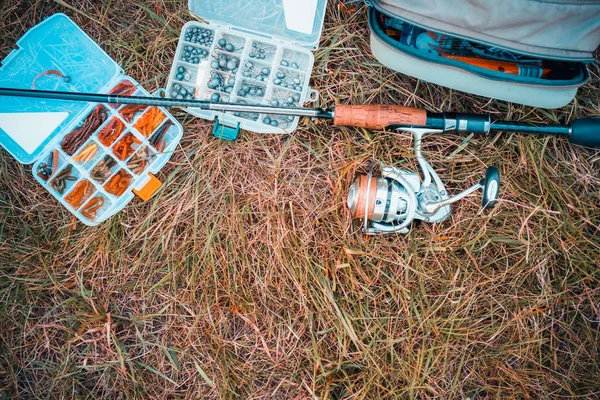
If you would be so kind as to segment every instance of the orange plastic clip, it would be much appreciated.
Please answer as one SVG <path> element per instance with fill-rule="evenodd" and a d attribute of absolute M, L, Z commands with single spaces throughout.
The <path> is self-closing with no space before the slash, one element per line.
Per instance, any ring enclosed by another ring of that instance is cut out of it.
<path fill-rule="evenodd" d="M 150 179 L 142 188 L 138 190 L 134 189 L 133 191 L 138 197 L 144 201 L 149 200 L 158 190 L 162 186 L 162 182 L 151 173 L 148 174 Z"/>

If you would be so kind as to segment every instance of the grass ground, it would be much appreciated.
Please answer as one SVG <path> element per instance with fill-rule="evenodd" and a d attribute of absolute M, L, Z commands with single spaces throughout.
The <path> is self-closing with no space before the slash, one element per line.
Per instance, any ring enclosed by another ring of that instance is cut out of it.
<path fill-rule="evenodd" d="M 363 162 L 374 157 L 389 163 L 411 162 L 408 135 L 340 128 L 305 120 L 293 136 L 274 136 L 245 133 L 233 144 L 210 137 L 211 123 L 174 112 L 186 129 L 180 145 L 161 175 L 166 186 L 148 203 L 136 201 L 100 227 L 89 228 L 73 223 L 71 215 L 35 182 L 30 171 L 0 149 L 0 398 L 410 398 L 596 398 L 600 396 L 600 152 L 572 146 L 561 140 L 502 134 L 484 140 L 448 135 L 425 143 L 425 153 L 453 192 L 477 181 L 487 165 L 497 165 L 504 179 L 499 207 L 481 214 L 477 196 L 456 205 L 452 219 L 437 225 L 421 224 L 407 236 L 365 238 L 343 207 L 346 190 Z M 377 63 L 370 54 L 365 14 L 340 14 L 330 6 L 311 84 L 321 92 L 321 104 L 385 102 L 450 111 L 486 112 L 518 120 L 553 122 L 578 116 L 600 115 L 600 76 L 597 64 L 591 66 L 592 80 L 581 89 L 575 102 L 559 110 L 541 110 L 463 94 L 396 74 Z M 26 30 L 55 12 L 67 13 L 131 75 L 151 91 L 164 86 L 181 27 L 188 18 L 186 1 L 2 1 L 0 51 L 3 57 Z"/>

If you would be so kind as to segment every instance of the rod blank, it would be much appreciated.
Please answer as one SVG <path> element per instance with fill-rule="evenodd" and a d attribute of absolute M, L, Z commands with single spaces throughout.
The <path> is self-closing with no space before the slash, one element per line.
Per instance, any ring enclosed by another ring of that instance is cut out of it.
<path fill-rule="evenodd" d="M 147 96 L 129 96 L 106 94 L 80 93 L 22 89 L 4 88 L 0 88 L 0 96 L 39 98 L 66 101 L 79 101 L 83 102 L 136 105 L 164 107 L 166 108 L 175 107 L 187 107 L 213 111 L 226 112 L 224 111 L 236 112 L 259 113 L 281 115 L 289 115 L 324 118 L 332 118 L 327 110 L 316 108 L 276 107 L 265 105 L 247 105 L 235 103 L 219 103 L 202 100 L 185 100 L 160 98 Z"/>

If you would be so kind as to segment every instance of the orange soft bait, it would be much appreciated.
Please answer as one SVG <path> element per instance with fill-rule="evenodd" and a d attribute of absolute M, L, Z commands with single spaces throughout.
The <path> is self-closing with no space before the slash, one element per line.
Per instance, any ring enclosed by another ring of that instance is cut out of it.
<path fill-rule="evenodd" d="M 110 193 L 116 196 L 121 196 L 129 186 L 130 182 L 131 182 L 132 176 L 125 171 L 126 170 L 121 169 L 118 173 L 109 180 L 104 186 L 105 190 Z"/>
<path fill-rule="evenodd" d="M 80 210 L 81 214 L 85 217 L 92 221 L 95 221 L 97 212 L 104 204 L 104 197 L 94 197 Z"/>
<path fill-rule="evenodd" d="M 133 146 L 135 144 L 141 144 L 141 141 L 135 137 L 132 133 L 127 133 L 113 148 L 113 152 L 116 157 L 120 160 L 124 161 L 125 160 L 134 153 L 135 149 Z"/>
<path fill-rule="evenodd" d="M 94 190 L 94 187 L 89 180 L 82 180 L 76 184 L 74 188 L 65 198 L 68 203 L 75 208 L 79 208 L 92 194 Z"/>
<path fill-rule="evenodd" d="M 119 112 L 124 119 L 129 123 L 133 121 L 135 114 L 145 109 L 145 106 L 133 105 L 127 105 L 122 108 Z"/>
<path fill-rule="evenodd" d="M 152 107 L 138 120 L 134 127 L 145 137 L 149 137 L 160 125 L 164 120 L 166 116 L 160 109 L 156 107 Z"/>
<path fill-rule="evenodd" d="M 117 118 L 112 118 L 108 124 L 100 131 L 98 135 L 98 139 L 101 144 L 108 147 L 112 145 L 116 139 L 120 136 L 123 131 L 125 127 L 123 123 Z"/>

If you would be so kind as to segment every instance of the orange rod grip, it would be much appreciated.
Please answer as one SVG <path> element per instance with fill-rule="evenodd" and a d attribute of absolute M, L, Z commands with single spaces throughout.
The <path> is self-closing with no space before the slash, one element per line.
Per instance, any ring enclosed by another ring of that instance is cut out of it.
<path fill-rule="evenodd" d="M 415 125 L 422 126 L 426 125 L 427 119 L 427 114 L 426 110 L 406 107 L 395 105 L 338 105 L 335 107 L 334 124 L 338 126 L 349 126 L 360 127 L 368 129 L 383 129 L 391 125 Z"/>

